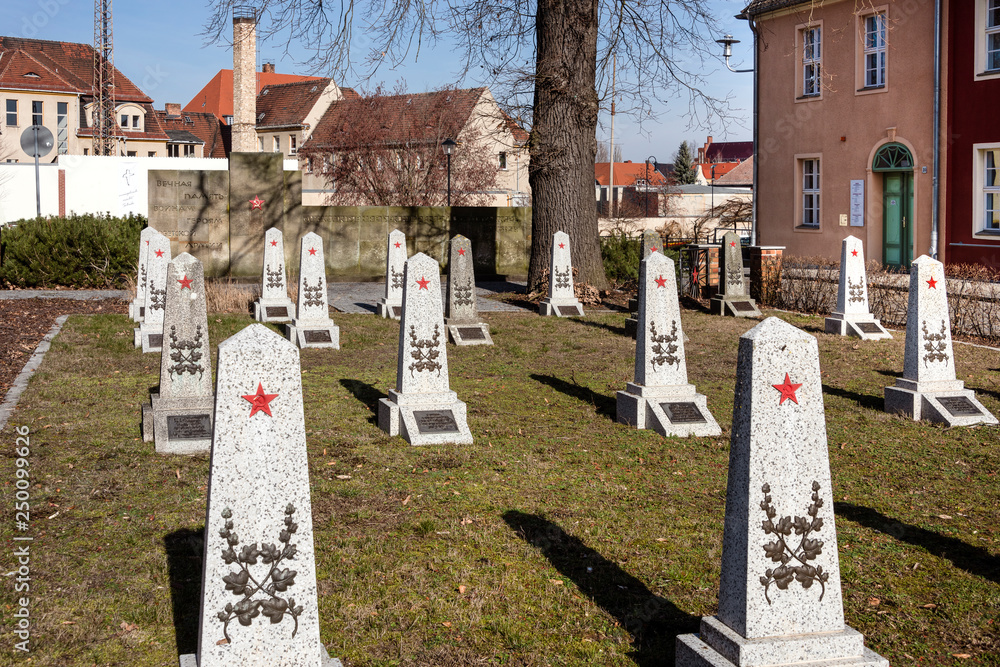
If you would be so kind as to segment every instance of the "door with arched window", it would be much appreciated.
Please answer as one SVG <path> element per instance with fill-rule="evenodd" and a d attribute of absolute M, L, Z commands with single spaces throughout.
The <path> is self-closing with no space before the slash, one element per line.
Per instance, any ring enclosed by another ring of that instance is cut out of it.
<path fill-rule="evenodd" d="M 904 145 L 897 143 L 889 143 L 880 148 L 874 157 L 872 167 L 873 171 L 882 174 L 883 184 L 883 254 L 882 261 L 884 265 L 908 268 L 912 259 L 913 217 L 913 161 L 912 154 Z"/>

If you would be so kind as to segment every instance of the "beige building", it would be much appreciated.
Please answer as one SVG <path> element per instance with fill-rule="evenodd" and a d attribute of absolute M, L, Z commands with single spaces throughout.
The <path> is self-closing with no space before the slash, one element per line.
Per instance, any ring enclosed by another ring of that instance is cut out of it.
<path fill-rule="evenodd" d="M 931 243 L 934 85 L 933 12 L 920 3 L 892 0 L 861 3 L 844 0 L 827 0 L 821 3 L 799 0 L 754 0 L 745 10 L 758 29 L 759 118 L 757 212 L 759 244 L 785 246 L 789 255 L 839 257 L 841 240 L 850 234 L 863 239 L 867 258 L 906 268 L 915 257 L 926 252 Z"/>

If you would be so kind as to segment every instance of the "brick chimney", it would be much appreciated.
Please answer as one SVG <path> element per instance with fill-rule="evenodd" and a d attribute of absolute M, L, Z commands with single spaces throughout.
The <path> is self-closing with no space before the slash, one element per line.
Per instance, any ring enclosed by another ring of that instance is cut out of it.
<path fill-rule="evenodd" d="M 179 117 L 181 113 L 181 105 L 178 103 L 165 103 L 165 110 L 167 117 Z"/>
<path fill-rule="evenodd" d="M 263 63 L 262 68 L 262 73 L 275 73 L 275 67 L 274 63 Z"/>
<path fill-rule="evenodd" d="M 233 102 L 234 113 L 232 127 L 232 152 L 258 152 L 259 146 L 255 128 L 256 102 L 256 17 L 254 7 L 246 5 L 238 5 L 233 8 Z"/>

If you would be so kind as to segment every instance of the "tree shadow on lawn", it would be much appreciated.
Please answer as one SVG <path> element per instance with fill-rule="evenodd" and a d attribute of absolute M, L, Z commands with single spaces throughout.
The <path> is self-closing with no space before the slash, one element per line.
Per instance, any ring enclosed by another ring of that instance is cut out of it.
<path fill-rule="evenodd" d="M 837 515 L 888 535 L 896 539 L 925 549 L 931 554 L 951 561 L 955 566 L 975 575 L 1000 584 L 1000 557 L 994 556 L 984 549 L 970 545 L 958 539 L 912 525 L 899 522 L 871 508 L 843 502 L 835 502 L 834 507 Z"/>
<path fill-rule="evenodd" d="M 616 399 L 599 394 L 587 387 L 572 383 L 550 375 L 530 374 L 531 379 L 547 385 L 565 394 L 579 399 L 594 406 L 597 413 L 613 420 L 617 419 L 617 406 Z"/>
<path fill-rule="evenodd" d="M 204 531 L 185 528 L 167 534 L 163 539 L 168 565 L 173 616 L 177 647 L 180 655 L 197 653 L 200 616 L 204 543 Z"/>
<path fill-rule="evenodd" d="M 576 318 L 575 321 L 585 326 L 602 329 L 606 330 L 614 334 L 626 336 L 626 330 L 624 326 L 620 327 L 600 322 L 592 321 L 581 318 Z"/>
<path fill-rule="evenodd" d="M 372 413 L 368 420 L 369 423 L 376 424 L 378 420 L 378 410 L 379 400 L 383 398 L 387 398 L 387 394 L 382 393 L 374 386 L 364 382 L 354 379 L 340 379 L 341 385 L 355 396 L 355 398 L 366 405 Z"/>
<path fill-rule="evenodd" d="M 568 534 L 558 525 L 540 516 L 511 510 L 503 513 L 503 519 L 517 535 L 539 550 L 561 574 L 572 580 L 580 590 L 617 620 L 633 637 L 633 650 L 629 656 L 641 667 L 674 666 L 676 635 L 698 631 L 700 619 L 681 610 L 670 601 L 651 592 L 644 583 L 588 546 L 579 538 Z"/>
<path fill-rule="evenodd" d="M 894 378 L 902 378 L 903 376 L 902 371 L 888 370 L 877 370 L 878 373 L 884 376 Z"/>
<path fill-rule="evenodd" d="M 853 401 L 861 407 L 880 412 L 884 411 L 884 397 L 862 394 L 830 386 L 826 384 L 822 384 L 822 391 L 824 393 L 843 398 Z"/>

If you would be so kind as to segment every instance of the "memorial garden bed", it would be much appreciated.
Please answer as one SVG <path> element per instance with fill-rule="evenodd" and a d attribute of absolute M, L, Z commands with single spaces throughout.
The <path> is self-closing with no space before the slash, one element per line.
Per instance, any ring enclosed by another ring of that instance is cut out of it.
<path fill-rule="evenodd" d="M 717 605 L 728 455 L 738 337 L 757 322 L 683 311 L 688 373 L 724 430 L 720 437 L 676 439 L 615 424 L 615 394 L 633 377 L 634 341 L 623 335 L 625 313 L 566 320 L 516 313 L 488 313 L 494 347 L 449 347 L 450 385 L 467 405 L 474 445 L 413 447 L 378 430 L 377 403 L 395 381 L 398 322 L 370 316 L 334 314 L 342 349 L 301 351 L 318 577 L 321 639 L 347 665 L 673 665 L 674 636 L 692 631 Z M 13 494 L 15 427 L 29 427 L 31 498 L 30 544 L 31 654 L 37 664 L 176 665 L 178 655 L 197 649 L 208 457 L 163 457 L 141 440 L 139 407 L 158 380 L 159 356 L 133 349 L 132 323 L 122 314 L 70 317 L 5 430 L 4 489 Z M 1000 481 L 1000 428 L 947 429 L 884 414 L 881 393 L 902 371 L 904 339 L 870 342 L 823 334 L 823 318 L 776 313 L 819 339 L 846 622 L 865 635 L 866 644 L 896 665 L 1000 665 Z M 1000 411 L 1000 362 L 994 349 L 955 345 L 957 374 L 993 413 Z M 252 323 L 245 315 L 209 315 L 213 360 L 217 343 Z M 16 531 L 10 503 L 0 533 L 9 546 Z M 12 617 L 4 614 L 4 635 L 13 639 Z"/>

